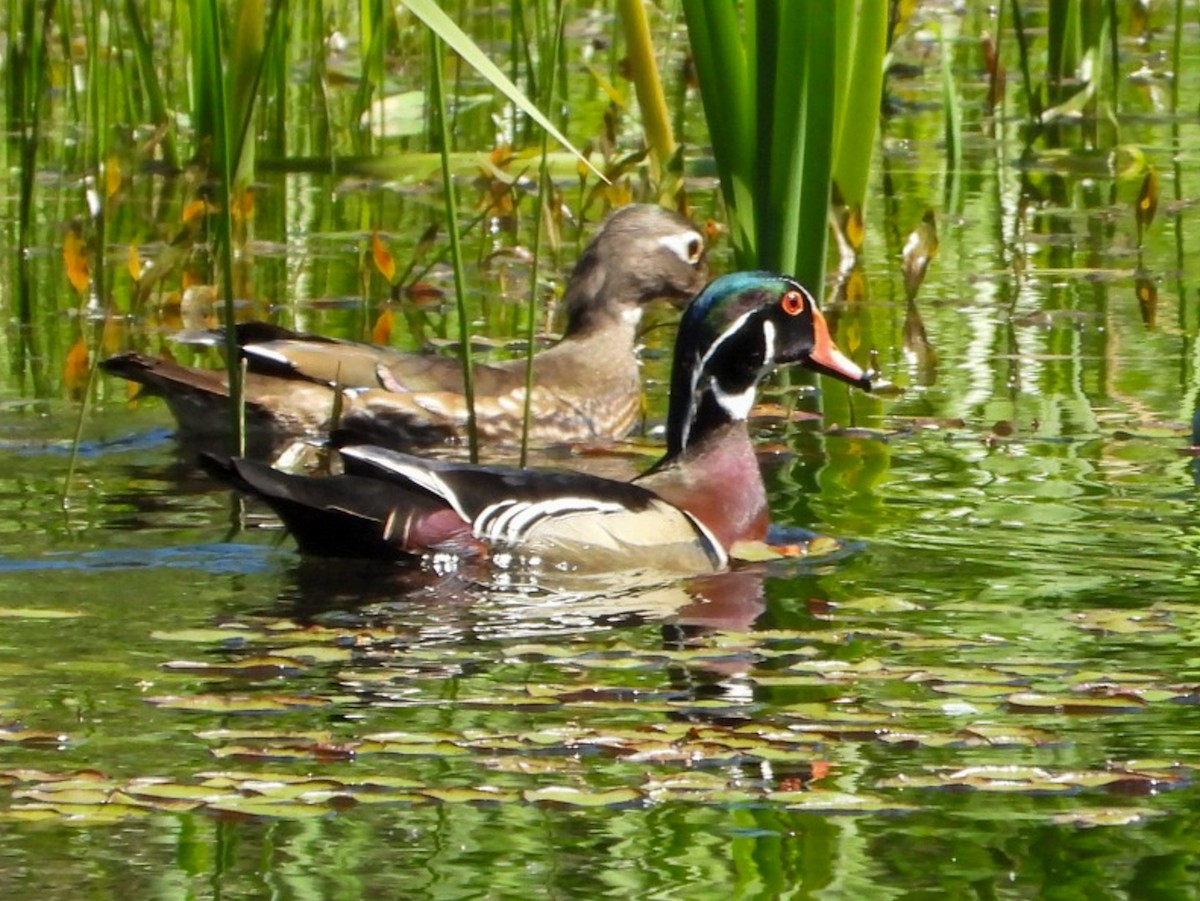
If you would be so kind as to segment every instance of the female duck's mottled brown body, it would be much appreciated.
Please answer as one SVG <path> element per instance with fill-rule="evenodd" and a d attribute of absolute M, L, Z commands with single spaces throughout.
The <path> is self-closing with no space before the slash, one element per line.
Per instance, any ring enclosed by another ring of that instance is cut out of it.
<path fill-rule="evenodd" d="M 534 357 L 531 439 L 537 444 L 622 437 L 634 425 L 640 408 L 640 382 L 636 352 L 636 331 L 644 303 L 657 298 L 686 299 L 703 287 L 706 271 L 703 237 L 687 219 L 655 205 L 635 205 L 617 210 L 601 227 L 573 269 L 564 298 L 567 321 L 562 341 Z M 410 446 L 440 442 L 460 436 L 467 420 L 461 368 L 456 359 L 400 353 L 394 349 L 299 334 L 261 323 L 238 325 L 239 341 L 248 369 L 245 387 L 247 418 L 252 428 L 272 436 L 319 435 L 328 431 L 340 390 L 341 426 L 352 434 L 386 445 Z M 163 395 L 184 434 L 219 434 L 229 431 L 228 388 L 223 374 L 128 352 L 106 360 L 101 366 L 108 372 L 142 384 L 149 393 Z M 478 432 L 486 440 L 508 442 L 520 437 L 524 412 L 525 361 L 521 359 L 475 367 L 475 406 Z"/>

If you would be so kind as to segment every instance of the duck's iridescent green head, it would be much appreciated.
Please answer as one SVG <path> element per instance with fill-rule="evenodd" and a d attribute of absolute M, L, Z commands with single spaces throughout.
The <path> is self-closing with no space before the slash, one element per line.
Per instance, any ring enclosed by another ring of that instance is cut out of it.
<path fill-rule="evenodd" d="M 746 418 L 753 404 L 757 383 L 767 372 L 780 365 L 799 364 L 869 391 L 871 377 L 838 350 L 811 293 L 793 279 L 778 274 L 763 271 L 730 273 L 713 281 L 691 302 L 682 319 L 676 341 L 668 432 L 668 453 L 678 453 L 703 430 L 721 422 Z"/>

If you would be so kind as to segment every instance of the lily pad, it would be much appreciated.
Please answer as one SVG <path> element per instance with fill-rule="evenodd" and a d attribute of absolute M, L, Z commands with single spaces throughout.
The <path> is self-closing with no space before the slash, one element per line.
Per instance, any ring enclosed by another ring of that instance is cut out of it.
<path fill-rule="evenodd" d="M 233 798 L 211 805 L 207 808 L 211 813 L 226 814 L 255 818 L 284 819 L 317 819 L 332 815 L 332 809 L 325 806 L 300 803 L 290 803 L 259 798 Z"/>
<path fill-rule="evenodd" d="M 1088 827 L 1111 826 L 1132 826 L 1150 817 L 1161 815 L 1162 812 L 1144 808 L 1098 808 L 1078 810 L 1057 814 L 1050 819 L 1056 824 Z"/>
<path fill-rule="evenodd" d="M 1167 612 L 1150 609 L 1140 610 L 1101 609 L 1097 610 L 1072 612 L 1065 618 L 1078 627 L 1090 631 L 1108 634 L 1129 634 L 1173 632 L 1176 628 Z"/>
<path fill-rule="evenodd" d="M 160 664 L 161 668 L 168 671 L 188 673 L 213 678 L 233 678 L 253 680 L 263 680 L 296 676 L 306 669 L 305 665 L 292 658 L 269 656 L 249 657 L 226 663 L 218 663 L 207 661 L 173 660 Z"/>
<path fill-rule="evenodd" d="M 1006 700 L 1009 708 L 1014 711 L 1049 712 L 1072 714 L 1098 714 L 1129 713 L 1139 711 L 1147 705 L 1142 699 L 1126 695 L 1118 697 L 1092 697 L 1068 695 L 1053 695 L 1031 692 L 1019 692 L 1008 696 Z"/>
<path fill-rule="evenodd" d="M 767 795 L 768 800 L 783 802 L 786 809 L 828 815 L 880 814 L 885 813 L 889 814 L 909 812 L 919 809 L 915 806 L 896 802 L 879 796 L 829 791 L 812 791 L 808 792 L 773 793 Z"/>
<path fill-rule="evenodd" d="M 0 619 L 53 620 L 75 619 L 89 616 L 85 611 L 29 607 L 0 607 Z"/>
<path fill-rule="evenodd" d="M 520 797 L 517 792 L 490 787 L 482 787 L 476 788 L 465 787 L 461 788 L 426 788 L 421 790 L 420 794 L 445 803 L 511 803 L 517 801 Z"/>
<path fill-rule="evenodd" d="M 531 803 L 550 803 L 578 807 L 616 807 L 644 801 L 643 792 L 629 788 L 622 788 L 596 791 L 566 786 L 549 786 L 547 787 L 527 790 L 522 793 L 524 800 Z"/>
<path fill-rule="evenodd" d="M 198 694 L 189 696 L 183 695 L 160 696 L 147 698 L 147 702 L 158 707 L 182 711 L 224 713 L 273 713 L 328 705 L 328 700 L 309 696 L 287 695 L 265 695 L 259 696 L 239 695 Z"/>

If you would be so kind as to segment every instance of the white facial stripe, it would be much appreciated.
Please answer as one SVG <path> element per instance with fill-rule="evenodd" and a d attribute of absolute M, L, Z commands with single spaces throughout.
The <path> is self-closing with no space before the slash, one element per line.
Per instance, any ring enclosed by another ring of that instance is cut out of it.
<path fill-rule="evenodd" d="M 748 318 L 756 313 L 759 309 L 755 308 L 750 310 L 739 317 L 711 344 L 708 350 L 692 370 L 691 398 L 694 402 L 698 389 L 699 383 L 711 358 L 730 337 L 741 329 Z M 682 442 L 685 447 L 688 442 L 696 408 L 693 402 L 689 411 L 689 416 L 683 430 Z M 773 348 L 773 326 L 770 344 Z"/>
<path fill-rule="evenodd" d="M 768 319 L 764 319 L 763 325 L 764 347 L 764 356 L 763 369 L 765 370 L 774 365 L 775 357 L 775 349 L 776 329 L 773 323 Z"/>
<path fill-rule="evenodd" d="M 741 316 L 728 326 L 726 330 L 711 344 L 708 350 L 700 360 L 695 372 L 693 385 L 695 385 L 701 374 L 707 366 L 710 360 L 728 339 L 741 330 L 747 320 L 757 312 L 759 308 L 753 308 Z"/>
<path fill-rule="evenodd" d="M 685 232 L 663 236 L 658 239 L 657 243 L 671 251 L 684 262 L 690 265 L 698 262 L 703 250 L 703 239 L 697 231 L 685 231 Z"/>

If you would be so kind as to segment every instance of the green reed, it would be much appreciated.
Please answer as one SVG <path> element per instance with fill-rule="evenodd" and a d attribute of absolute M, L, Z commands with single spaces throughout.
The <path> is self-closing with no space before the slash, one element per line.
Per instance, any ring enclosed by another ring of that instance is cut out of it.
<path fill-rule="evenodd" d="M 671 120 L 654 52 L 654 44 L 643 0 L 618 0 L 619 14 L 623 25 L 631 73 L 642 117 L 643 129 L 655 172 L 655 181 L 661 180 L 664 171 L 677 150 Z"/>
<path fill-rule="evenodd" d="M 961 199 L 960 191 L 963 155 L 963 115 L 957 80 L 954 75 L 954 49 L 943 30 L 940 35 L 941 85 L 944 132 L 944 145 L 946 149 L 946 173 L 943 203 L 946 210 L 958 212 Z"/>
<path fill-rule="evenodd" d="M 1116 114 L 1120 81 L 1117 34 L 1118 24 L 1116 6 L 1112 0 L 1056 0 L 1048 5 L 1046 14 L 1045 55 L 1040 71 L 1033 53 L 1032 26 L 1024 15 L 1020 0 L 1010 0 L 1013 28 L 1019 49 L 1028 119 L 1031 126 L 1026 137 L 1030 143 L 1045 134 L 1055 144 L 1061 140 L 1057 130 L 1061 122 L 1079 119 L 1093 143 L 1098 141 L 1101 103 L 1105 98 L 1105 67 L 1111 72 L 1107 85 L 1107 103 L 1103 106 L 1112 125 L 1113 144 L 1117 143 Z M 1034 72 L 1044 72 L 1042 83 L 1036 83 Z"/>
<path fill-rule="evenodd" d="M 215 254 L 224 304 L 226 371 L 229 386 L 231 426 L 234 453 L 243 454 L 245 447 L 245 427 L 243 413 L 243 388 L 234 323 L 233 238 L 231 202 L 237 150 L 227 102 L 223 52 L 223 25 L 217 0 L 193 0 L 191 12 L 193 29 L 191 47 L 195 78 L 193 93 L 193 106 L 198 134 L 209 150 L 216 229 Z"/>
<path fill-rule="evenodd" d="M 432 80 L 434 107 L 440 132 L 443 190 L 448 235 L 453 269 L 459 334 L 459 354 L 463 372 L 464 393 L 467 411 L 466 427 L 470 461 L 478 462 L 479 446 L 476 419 L 471 324 L 465 297 L 465 279 L 458 218 L 457 195 L 450 165 L 450 137 L 445 90 L 442 43 L 438 35 L 430 30 L 430 52 L 433 76 Z"/>
<path fill-rule="evenodd" d="M 109 197 L 106 176 L 110 161 L 106 157 L 109 134 L 109 107 L 113 94 L 114 66 L 108 52 L 110 42 L 102 31 L 100 4 L 93 4 L 82 22 L 87 48 L 87 70 L 84 101 L 86 130 L 84 140 L 85 172 L 83 206 L 88 212 L 88 223 L 93 252 L 89 266 L 90 282 L 81 303 L 81 310 L 90 315 L 81 318 L 84 344 L 90 347 L 88 368 L 77 415 L 71 451 L 63 484 L 62 504 L 68 503 L 96 374 L 102 335 L 110 299 L 106 289 L 107 275 L 106 253 Z M 87 341 L 89 319 L 98 315 L 101 323 L 95 330 L 94 340 Z"/>
<path fill-rule="evenodd" d="M 746 0 L 741 5 L 682 0 L 738 267 L 764 267 L 792 273 L 819 294 L 824 284 L 828 213 L 836 147 L 846 148 L 836 167 L 849 190 L 864 192 L 877 118 L 887 20 L 887 4 L 873 0 L 836 0 L 835 4 L 778 0 Z"/>
<path fill-rule="evenodd" d="M 554 192 L 549 180 L 548 156 L 549 132 L 543 129 L 542 134 L 535 216 L 533 224 L 533 256 L 530 272 L 530 291 L 527 310 L 525 373 L 525 396 L 522 418 L 519 465 L 523 467 L 527 464 L 533 401 L 533 365 L 538 314 L 539 276 L 541 251 L 542 223 L 548 213 L 547 194 Z M 545 66 L 546 102 L 548 107 L 553 106 L 557 81 L 557 62 L 561 53 L 564 10 L 562 0 L 556 0 L 554 41 Z"/>
<path fill-rule="evenodd" d="M 140 10 L 141 4 L 136 0 L 125 0 L 125 19 L 132 42 L 132 49 L 137 63 L 140 87 L 148 105 L 149 122 L 163 130 L 161 145 L 164 163 L 171 169 L 178 168 L 178 157 L 174 132 L 169 127 L 169 111 L 164 90 L 159 78 L 157 63 L 153 46 L 147 34 Z"/>
<path fill-rule="evenodd" d="M 887 44 L 888 0 L 863 0 L 858 10 L 840 11 L 837 19 L 838 33 L 835 66 L 836 77 L 835 98 L 841 98 L 835 107 L 835 145 L 833 149 L 833 180 L 844 203 L 849 207 L 862 209 L 866 198 L 882 93 L 884 70 L 883 59 Z"/>
<path fill-rule="evenodd" d="M 16 317 L 21 331 L 14 364 L 23 375 L 27 361 L 37 357 L 28 353 L 33 319 L 32 286 L 30 255 L 33 232 L 33 207 L 38 148 L 41 136 L 43 99 L 49 87 L 48 57 L 46 42 L 53 20 L 54 3 L 39 4 L 36 0 L 25 0 L 19 5 L 13 0 L 8 11 L 10 25 L 20 22 L 19 31 L 10 30 L 9 64 L 5 67 L 8 127 L 9 142 L 15 142 L 19 168 L 19 194 L 17 214 L 17 241 L 14 250 L 14 264 L 16 272 Z M 40 369 L 34 363 L 34 382 Z"/>

